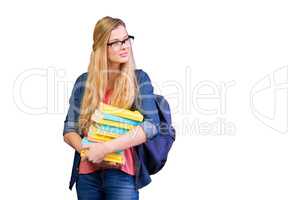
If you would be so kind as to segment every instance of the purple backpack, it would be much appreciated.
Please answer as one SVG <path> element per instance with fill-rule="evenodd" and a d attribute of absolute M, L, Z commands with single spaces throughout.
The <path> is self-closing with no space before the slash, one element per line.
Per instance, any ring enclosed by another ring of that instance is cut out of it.
<path fill-rule="evenodd" d="M 139 157 L 145 165 L 150 175 L 154 174 L 161 170 L 165 164 L 167 160 L 168 154 L 170 150 L 175 139 L 175 130 L 172 126 L 171 116 L 169 104 L 164 97 L 160 95 L 154 94 L 157 107 L 157 111 L 160 119 L 160 125 L 158 134 L 141 145 L 137 154 L 144 155 Z"/>

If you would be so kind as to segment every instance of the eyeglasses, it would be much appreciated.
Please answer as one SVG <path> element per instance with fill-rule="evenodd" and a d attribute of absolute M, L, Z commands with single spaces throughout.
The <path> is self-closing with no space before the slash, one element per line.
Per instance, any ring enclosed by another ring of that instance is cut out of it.
<path fill-rule="evenodd" d="M 120 50 L 124 43 L 126 46 L 127 47 L 131 47 L 132 44 L 134 39 L 134 36 L 128 35 L 129 36 L 125 39 L 121 41 L 117 41 L 106 44 L 108 45 L 106 46 L 110 46 L 114 51 L 116 51 Z"/>

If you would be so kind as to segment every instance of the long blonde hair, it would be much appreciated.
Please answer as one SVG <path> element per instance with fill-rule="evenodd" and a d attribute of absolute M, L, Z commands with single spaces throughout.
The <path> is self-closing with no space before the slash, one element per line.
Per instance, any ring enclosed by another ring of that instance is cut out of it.
<path fill-rule="evenodd" d="M 116 28 L 120 25 L 126 27 L 125 23 L 120 19 L 107 16 L 101 19 L 96 23 L 93 34 L 93 51 L 91 52 L 90 61 L 88 68 L 88 75 L 85 86 L 85 90 L 80 109 L 79 126 L 81 130 L 87 130 L 91 123 L 91 116 L 102 101 L 103 101 L 106 90 L 108 86 L 108 73 L 110 69 L 108 69 L 107 46 L 108 41 L 112 30 Z M 137 82 L 134 70 L 135 70 L 135 64 L 131 47 L 130 48 L 130 57 L 128 63 L 121 63 L 120 70 L 118 70 L 119 75 L 117 77 L 114 82 L 113 89 L 109 100 L 109 104 L 122 108 L 130 109 L 132 106 L 138 95 L 138 89 Z"/>

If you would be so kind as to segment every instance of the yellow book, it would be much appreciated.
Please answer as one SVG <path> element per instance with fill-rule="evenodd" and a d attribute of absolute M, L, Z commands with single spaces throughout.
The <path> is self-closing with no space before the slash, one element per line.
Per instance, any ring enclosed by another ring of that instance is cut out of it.
<path fill-rule="evenodd" d="M 120 134 L 117 134 L 109 132 L 101 131 L 94 126 L 92 124 L 90 127 L 89 133 L 88 135 L 94 136 L 98 136 L 98 135 L 102 136 L 106 136 L 111 138 L 114 139 L 121 136 Z"/>
<path fill-rule="evenodd" d="M 106 142 L 112 140 L 113 138 L 107 136 L 101 135 L 89 135 L 88 138 L 89 141 L 94 142 L 99 142 L 103 141 L 101 142 Z"/>
<path fill-rule="evenodd" d="M 106 161 L 113 163 L 122 164 L 124 163 L 123 153 L 114 153 L 116 152 L 109 154 L 105 156 L 103 160 Z M 88 148 L 84 149 L 81 149 L 80 152 L 80 156 L 82 157 L 86 157 L 88 153 Z M 88 138 L 84 137 L 82 140 L 82 143 L 85 144 L 89 144 L 93 141 L 89 141 Z"/>
<path fill-rule="evenodd" d="M 100 132 L 94 135 L 101 135 L 109 137 L 113 139 L 120 137 L 122 135 L 111 133 L 104 132 Z"/>
<path fill-rule="evenodd" d="M 109 154 L 104 157 L 104 161 L 114 162 L 115 163 L 124 164 L 124 161 L 122 153 L 120 156 L 120 154 L 112 153 L 113 154 Z"/>
<path fill-rule="evenodd" d="M 102 112 L 117 116 L 129 119 L 140 122 L 143 121 L 143 115 L 138 111 L 133 111 L 126 109 L 120 108 L 107 104 L 100 102 L 99 108 Z"/>
<path fill-rule="evenodd" d="M 135 127 L 135 126 L 119 122 L 112 121 L 110 120 L 100 119 L 97 123 L 101 124 L 106 125 L 112 126 L 125 129 L 130 130 Z"/>
<path fill-rule="evenodd" d="M 120 164 L 124 164 L 124 159 L 122 154 L 112 153 L 111 154 L 107 154 L 104 158 L 103 160 L 106 161 Z M 80 151 L 80 156 L 83 157 L 87 156 L 88 150 L 86 149 L 84 149 Z"/>
<path fill-rule="evenodd" d="M 81 149 L 80 152 L 80 156 L 83 157 L 87 156 L 88 150 L 89 149 Z"/>

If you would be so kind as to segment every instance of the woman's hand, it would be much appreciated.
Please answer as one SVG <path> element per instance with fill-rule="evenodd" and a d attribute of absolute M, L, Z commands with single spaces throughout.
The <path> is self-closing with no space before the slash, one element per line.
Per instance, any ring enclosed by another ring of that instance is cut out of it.
<path fill-rule="evenodd" d="M 87 155 L 86 155 L 85 159 L 93 163 L 101 163 L 106 155 L 109 153 L 111 153 L 110 149 L 106 143 L 104 142 L 97 142 L 92 144 L 82 145 L 81 149 L 87 149 L 88 151 Z"/>

